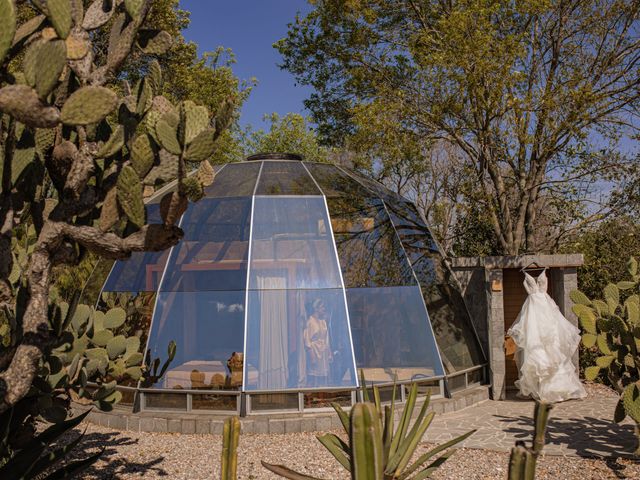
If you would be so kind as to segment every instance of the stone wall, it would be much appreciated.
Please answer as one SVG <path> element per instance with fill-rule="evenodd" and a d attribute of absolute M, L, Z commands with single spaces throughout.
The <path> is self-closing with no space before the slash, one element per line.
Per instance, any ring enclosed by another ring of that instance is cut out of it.
<path fill-rule="evenodd" d="M 556 302 L 564 316 L 577 326 L 578 322 L 571 309 L 572 304 L 568 294 L 577 287 L 577 267 L 583 264 L 583 254 L 573 254 L 569 255 L 528 255 L 495 257 L 451 258 L 451 265 L 461 285 L 463 295 L 484 351 L 488 355 L 492 397 L 497 400 L 506 398 L 504 340 L 505 332 L 503 278 L 503 269 L 521 268 L 534 262 L 541 267 L 547 267 L 552 280 L 553 290 L 549 292 Z M 578 369 L 578 353 L 576 352 L 573 361 Z"/>

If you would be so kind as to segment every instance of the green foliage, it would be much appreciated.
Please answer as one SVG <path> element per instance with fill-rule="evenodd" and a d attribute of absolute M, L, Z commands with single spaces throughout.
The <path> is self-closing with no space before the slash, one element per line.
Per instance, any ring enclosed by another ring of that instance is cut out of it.
<path fill-rule="evenodd" d="M 629 253 L 640 251 L 640 223 L 634 217 L 620 216 L 599 223 L 592 228 L 582 231 L 573 239 L 567 242 L 561 251 L 569 253 L 579 252 L 584 254 L 584 265 L 579 268 L 578 273 L 579 289 L 590 298 L 598 297 L 605 286 L 610 283 L 618 283 L 618 279 L 623 278 L 628 272 L 627 265 Z"/>
<path fill-rule="evenodd" d="M 627 414 L 640 426 L 640 400 L 638 396 L 640 380 L 640 281 L 637 259 L 631 257 L 626 263 L 628 280 L 608 284 L 602 291 L 603 300 L 589 300 L 587 296 L 580 292 L 572 292 L 571 297 L 575 304 L 572 309 L 578 317 L 583 330 L 582 343 L 596 353 L 595 364 L 585 368 L 585 378 L 592 381 L 600 377 L 604 378 L 621 396 L 616 409 L 616 421 L 621 421 Z M 638 447 L 640 452 L 640 435 Z"/>
<path fill-rule="evenodd" d="M 427 478 L 453 454 L 452 447 L 468 437 L 476 431 L 470 431 L 423 454 L 411 462 L 418 445 L 435 416 L 433 412 L 427 413 L 430 397 L 426 397 L 414 422 L 411 424 L 418 395 L 418 385 L 413 384 L 398 423 L 395 427 L 395 388 L 391 405 L 382 407 L 378 390 L 374 385 L 374 403 L 369 403 L 367 394 L 364 403 L 356 404 L 348 415 L 337 403 L 332 405 L 339 417 L 350 442 L 346 443 L 335 434 L 327 434 L 316 437 L 346 470 L 350 471 L 353 479 L 366 480 L 422 479 Z M 262 462 L 264 467 L 280 476 L 291 479 L 312 479 L 280 465 L 273 465 Z M 363 392 L 367 393 L 363 381 Z"/>
<path fill-rule="evenodd" d="M 508 476 L 508 480 L 534 480 L 537 460 L 543 449 L 545 442 L 545 434 L 549 415 L 553 405 L 536 401 L 534 412 L 534 431 L 532 445 L 531 447 L 526 447 L 523 442 L 519 445 L 514 446 L 511 451 Z"/>
<path fill-rule="evenodd" d="M 236 480 L 237 476 L 237 462 L 239 438 L 241 427 L 239 417 L 231 417 L 225 420 L 223 428 L 223 444 L 221 458 L 221 480 Z"/>
<path fill-rule="evenodd" d="M 327 162 L 333 150 L 319 144 L 317 132 L 311 129 L 308 119 L 299 114 L 289 113 L 281 118 L 276 112 L 264 117 L 270 124 L 268 133 L 262 130 L 254 131 L 249 130 L 242 133 L 240 140 L 246 155 L 262 152 L 295 153 L 303 155 L 306 160 L 314 162 Z"/>
<path fill-rule="evenodd" d="M 579 0 L 571 10 L 556 2 L 511 2 L 476 0 L 461 2 L 387 2 L 376 0 L 342 1 L 313 2 L 313 9 L 289 24 L 288 34 L 274 45 L 283 56 L 282 67 L 294 74 L 299 83 L 314 88 L 306 102 L 324 145 L 352 148 L 394 168 L 408 159 L 429 165 L 433 142 L 446 142 L 475 174 L 475 183 L 459 199 L 469 203 L 477 202 L 488 217 L 500 250 L 510 254 L 556 248 L 569 230 L 601 219 L 602 211 L 609 211 L 606 199 L 598 210 L 591 205 L 599 193 L 605 200 L 611 190 L 599 180 L 619 182 L 634 162 L 606 150 L 623 136 L 637 135 L 637 114 L 620 126 L 629 104 L 640 105 L 640 97 L 635 78 L 626 76 L 626 64 L 638 62 L 637 34 L 625 26 L 638 24 L 638 17 L 628 2 L 609 4 L 605 10 L 599 2 Z M 447 179 L 447 171 L 439 173 L 441 181 Z M 594 68 L 603 74 L 594 78 Z"/>

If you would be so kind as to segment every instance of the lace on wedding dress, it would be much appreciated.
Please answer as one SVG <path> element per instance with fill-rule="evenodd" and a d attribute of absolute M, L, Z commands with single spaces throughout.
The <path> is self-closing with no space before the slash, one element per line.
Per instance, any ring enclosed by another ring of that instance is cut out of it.
<path fill-rule="evenodd" d="M 536 279 L 525 272 L 524 286 L 528 296 L 517 319 L 507 333 L 513 338 L 517 348 L 515 356 L 519 371 L 519 378 L 515 383 L 521 395 L 528 396 L 547 402 L 558 402 L 574 398 L 585 398 L 586 392 L 578 377 L 572 358 L 580 343 L 580 334 L 578 328 L 573 325 L 563 316 L 555 302 L 547 293 L 548 281 L 544 270 Z"/>

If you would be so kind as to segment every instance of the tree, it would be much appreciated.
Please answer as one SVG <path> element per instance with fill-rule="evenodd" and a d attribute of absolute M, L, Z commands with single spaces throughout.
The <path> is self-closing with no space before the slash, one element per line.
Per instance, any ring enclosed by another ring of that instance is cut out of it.
<path fill-rule="evenodd" d="M 259 130 L 255 131 L 250 127 L 240 133 L 240 142 L 246 156 L 257 152 L 268 152 L 297 153 L 303 155 L 306 160 L 316 162 L 326 162 L 331 153 L 330 149 L 319 144 L 316 132 L 310 128 L 308 119 L 297 113 L 289 113 L 282 117 L 275 113 L 263 116 L 265 120 L 269 122 L 269 131 Z"/>
<path fill-rule="evenodd" d="M 640 57 L 637 1 L 572 0 L 557 2 L 528 1 L 518 3 L 498 1 L 431 2 L 424 0 L 363 0 L 358 2 L 316 1 L 314 11 L 290 25 L 287 37 L 276 44 L 284 58 L 283 67 L 292 72 L 300 83 L 310 85 L 317 91 L 306 101 L 325 143 L 346 146 L 351 136 L 359 131 L 379 136 L 396 130 L 396 137 L 445 142 L 459 150 L 476 175 L 472 201 L 480 202 L 490 221 L 501 250 L 508 254 L 541 249 L 535 239 L 538 226 L 549 228 L 542 239 L 552 248 L 560 238 L 607 213 L 600 205 L 593 202 L 602 178 L 611 178 L 627 165 L 607 149 L 623 134 L 637 131 L 637 110 L 640 105 L 638 66 Z"/>
<path fill-rule="evenodd" d="M 147 76 L 132 84 L 125 81 L 117 94 L 113 86 L 132 51 L 149 56 L 163 55 L 172 44 L 170 33 L 154 29 L 147 20 L 153 1 L 92 2 L 86 10 L 75 0 L 34 1 L 27 4 L 35 13 L 30 20 L 18 25 L 14 0 L 0 0 L 0 151 L 2 155 L 2 179 L 0 197 L 0 303 L 14 330 L 9 345 L 0 350 L 0 414 L 4 416 L 41 387 L 36 381 L 54 348 L 69 348 L 67 330 L 71 318 L 50 305 L 51 273 L 55 265 L 77 263 L 88 252 L 110 259 L 124 259 L 136 251 L 159 251 L 175 245 L 183 235 L 176 223 L 189 202 L 201 198 L 204 186 L 213 182 L 213 170 L 207 161 L 215 150 L 215 144 L 232 120 L 236 96 L 224 98 L 211 116 L 208 108 L 186 100 L 175 106 L 163 94 L 163 73 L 158 61 L 149 60 Z M 148 224 L 143 199 L 143 182 L 177 180 L 176 190 L 163 196 L 160 206 L 162 223 Z M 92 32 L 106 27 L 109 40 L 105 54 L 92 41 Z M 200 164 L 197 175 L 187 176 L 187 161 Z M 61 369 L 59 381 L 70 376 Z"/>

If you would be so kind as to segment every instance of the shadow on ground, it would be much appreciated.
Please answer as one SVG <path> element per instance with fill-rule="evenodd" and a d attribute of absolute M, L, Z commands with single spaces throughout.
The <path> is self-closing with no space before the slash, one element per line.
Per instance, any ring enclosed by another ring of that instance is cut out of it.
<path fill-rule="evenodd" d="M 619 424 L 603 419 L 588 416 L 579 418 L 559 419 L 551 418 L 547 427 L 546 446 L 551 447 L 555 445 L 561 445 L 576 452 L 577 456 L 588 457 L 631 457 L 637 440 L 635 436 L 633 426 L 629 424 Z M 533 427 L 533 418 L 524 416 L 511 417 L 495 415 L 500 421 L 511 425 L 503 429 L 518 439 L 531 440 Z"/>
<path fill-rule="evenodd" d="M 138 440 L 122 435 L 123 432 L 103 433 L 92 432 L 85 434 L 77 448 L 72 451 L 69 460 L 76 460 L 80 458 L 84 458 L 89 454 L 97 453 L 100 449 L 105 449 L 100 459 L 92 466 L 83 471 L 82 478 L 111 478 L 116 479 L 125 474 L 137 474 L 142 477 L 152 473 L 158 476 L 168 476 L 167 472 L 158 465 L 165 459 L 161 456 L 150 461 L 142 463 L 133 461 L 118 454 L 117 447 L 127 445 L 137 445 Z M 74 438 L 83 432 L 76 429 L 72 433 Z"/>

